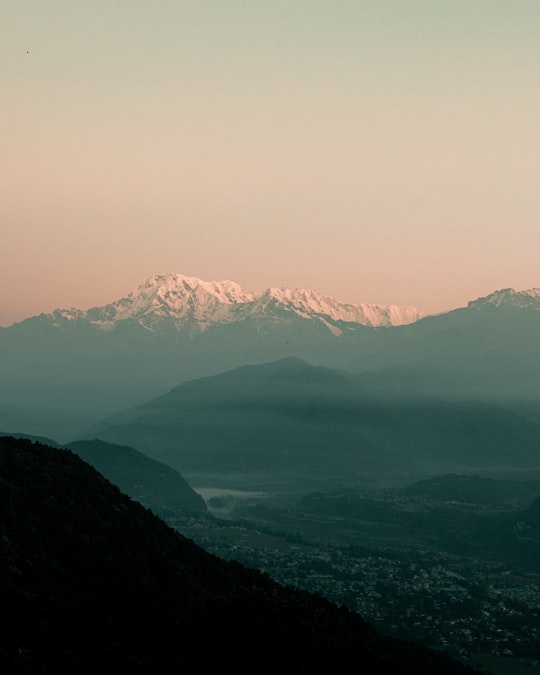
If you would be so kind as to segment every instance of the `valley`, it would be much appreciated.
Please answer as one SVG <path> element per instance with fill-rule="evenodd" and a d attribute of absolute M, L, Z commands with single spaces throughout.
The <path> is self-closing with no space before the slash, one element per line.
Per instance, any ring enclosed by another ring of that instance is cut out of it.
<path fill-rule="evenodd" d="M 283 584 L 309 590 L 355 610 L 386 634 L 416 641 L 444 651 L 488 673 L 504 675 L 539 672 L 540 662 L 537 646 L 540 635 L 540 527 L 537 511 L 540 494 L 540 482 L 479 481 L 473 477 L 446 476 L 402 490 L 387 490 L 371 495 L 311 495 L 295 503 L 264 494 L 207 494 L 211 515 L 190 517 L 169 511 L 162 514 L 168 522 L 212 553 L 261 570 Z M 447 484 L 442 500 L 433 499 L 433 489 L 441 492 L 441 484 Z M 485 502 L 489 489 L 498 496 Z"/>

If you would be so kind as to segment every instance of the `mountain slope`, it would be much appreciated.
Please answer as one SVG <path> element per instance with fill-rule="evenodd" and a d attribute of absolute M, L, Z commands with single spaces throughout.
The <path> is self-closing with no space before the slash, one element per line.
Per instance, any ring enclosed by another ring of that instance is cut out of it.
<path fill-rule="evenodd" d="M 150 458 L 130 447 L 115 445 L 95 439 L 85 441 L 81 440 L 68 443 L 66 447 L 74 452 L 91 465 L 125 493 L 153 510 L 165 507 L 182 509 L 189 511 L 206 511 L 205 503 L 201 496 L 194 491 L 179 473 L 167 465 Z"/>
<path fill-rule="evenodd" d="M 416 320 L 421 314 L 416 308 L 391 306 L 345 304 L 311 290 L 268 289 L 262 293 L 247 293 L 232 281 L 210 282 L 174 274 L 155 275 L 126 297 L 104 306 L 84 311 L 75 308 L 39 315 L 0 330 L 0 428 L 19 428 L 36 435 L 53 437 L 65 442 L 76 436 L 78 431 L 115 410 L 141 403 L 187 379 L 216 373 L 250 362 L 256 363 L 289 356 L 300 356 L 316 362 L 338 363 L 353 347 L 358 332 L 374 330 L 373 326 L 384 326 Z"/>
<path fill-rule="evenodd" d="M 533 309 L 540 312 L 540 288 L 535 288 L 519 291 L 509 288 L 495 291 L 487 296 L 468 302 L 468 308 L 479 308 L 488 305 L 493 305 L 497 307 L 507 306 L 508 307 Z"/>
<path fill-rule="evenodd" d="M 540 360 L 536 357 L 540 340 L 539 289 L 518 292 L 507 288 L 469 303 L 467 307 L 436 316 L 419 318 L 415 310 L 343 304 L 310 290 L 268 289 L 262 294 L 248 294 L 233 282 L 207 282 L 179 275 L 155 275 L 128 297 L 92 311 L 64 310 L 32 318 L 0 330 L 0 428 L 23 429 L 28 433 L 67 441 L 79 435 L 79 431 L 115 411 L 143 403 L 182 382 L 223 372 L 247 363 L 258 364 L 294 355 L 315 364 L 363 373 L 376 388 L 413 391 L 457 399 L 485 400 L 511 406 L 540 421 Z"/>
<path fill-rule="evenodd" d="M 375 388 L 369 380 L 332 369 L 312 366 L 298 359 L 287 359 L 262 365 L 246 366 L 215 376 L 183 383 L 163 396 L 104 421 L 88 433 L 114 443 L 126 443 L 178 469 L 191 481 L 226 478 L 240 486 L 244 479 L 260 485 L 270 484 L 307 489 L 327 489 L 341 485 L 400 483 L 442 472 L 459 471 L 507 472 L 540 469 L 540 426 L 494 405 L 467 401 L 449 402 L 435 397 Z"/>
<path fill-rule="evenodd" d="M 58 310 L 52 315 L 58 326 L 63 323 L 84 318 L 101 329 L 110 330 L 120 321 L 132 320 L 139 322 L 149 329 L 156 329 L 164 319 L 170 320 L 178 330 L 189 326 L 190 330 L 202 332 L 212 324 L 227 323 L 265 314 L 270 306 L 295 314 L 303 318 L 347 322 L 373 326 L 398 325 L 416 320 L 423 315 L 416 308 L 367 304 L 345 304 L 313 290 L 277 288 L 270 288 L 261 293 L 246 292 L 237 283 L 228 280 L 208 282 L 195 277 L 188 277 L 178 274 L 155 274 L 126 297 L 103 307 L 92 308 L 86 313 L 79 310 Z"/>
<path fill-rule="evenodd" d="M 9 618 L 0 634 L 0 667 L 5 674 L 77 672 L 166 672 L 183 669 L 193 673 L 206 673 L 229 666 L 239 673 L 263 672 L 298 673 L 315 669 L 378 673 L 463 673 L 472 671 L 436 652 L 381 637 L 358 616 L 307 593 L 285 589 L 259 573 L 213 557 L 166 526 L 162 521 L 128 498 L 70 451 L 50 448 L 21 439 L 0 438 L 0 598 L 4 617 Z"/>
<path fill-rule="evenodd" d="M 540 361 L 537 357 L 540 340 L 540 289 L 517 292 L 510 288 L 470 302 L 467 307 L 436 316 L 426 317 L 413 324 L 371 334 L 365 331 L 359 338 L 355 358 L 343 361 L 343 368 L 357 372 L 371 372 L 375 381 L 425 392 L 436 393 L 462 399 L 467 397 L 501 402 L 540 401 Z"/>
<path fill-rule="evenodd" d="M 150 458 L 133 448 L 107 443 L 96 439 L 73 441 L 63 446 L 50 439 L 17 433 L 8 433 L 0 431 L 0 438 L 9 436 L 20 439 L 25 439 L 55 448 L 63 447 L 73 451 L 97 470 L 126 494 L 151 509 L 157 511 L 164 508 L 181 509 L 187 511 L 206 511 L 206 505 L 201 496 L 193 490 L 179 473 L 167 465 Z"/>

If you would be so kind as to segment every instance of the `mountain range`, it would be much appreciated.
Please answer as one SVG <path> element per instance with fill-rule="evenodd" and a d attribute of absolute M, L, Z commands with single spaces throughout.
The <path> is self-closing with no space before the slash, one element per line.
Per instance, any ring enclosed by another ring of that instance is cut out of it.
<path fill-rule="evenodd" d="M 263 293 L 246 292 L 235 282 L 228 280 L 208 282 L 195 277 L 189 277 L 179 274 L 157 274 L 152 276 L 126 297 L 102 307 L 95 307 L 85 312 L 77 309 L 59 310 L 40 317 L 58 328 L 70 321 L 85 321 L 102 330 L 108 331 L 116 329 L 120 322 L 133 321 L 151 331 L 169 330 L 173 328 L 193 334 L 207 330 L 210 326 L 231 323 L 253 319 L 260 322 L 298 317 L 318 320 L 332 332 L 340 334 L 342 330 L 340 324 L 347 323 L 371 326 L 389 326 L 410 323 L 421 318 L 422 313 L 414 307 L 387 306 L 375 304 L 347 304 L 313 290 L 281 288 L 268 288 Z"/>
<path fill-rule="evenodd" d="M 344 487 L 402 484 L 419 478 L 447 472 L 480 472 L 486 474 L 509 474 L 540 473 L 540 424 L 492 403 L 466 400 L 445 400 L 433 395 L 373 386 L 372 378 L 324 367 L 315 367 L 295 357 L 260 365 L 243 366 L 221 374 L 182 383 L 167 393 L 145 404 L 120 412 L 90 429 L 87 433 L 113 443 L 132 445 L 148 455 L 177 469 L 193 485 L 225 484 L 229 487 L 289 491 L 328 490 Z"/>
<path fill-rule="evenodd" d="M 354 356 L 341 365 L 346 369 L 354 372 L 371 373 L 377 384 L 405 388 L 457 399 L 474 399 L 494 402 L 523 411 L 527 408 L 536 409 L 540 400 L 540 360 L 537 355 L 540 342 L 540 289 L 517 292 L 511 289 L 505 289 L 468 303 L 467 307 L 457 309 L 447 313 L 427 317 L 412 324 L 389 330 L 365 332 L 359 338 Z"/>
<path fill-rule="evenodd" d="M 209 282 L 176 274 L 153 275 L 131 294 L 115 302 L 88 310 L 66 309 L 36 316 L 0 329 L 0 428 L 50 437 L 66 442 L 80 435 L 81 430 L 119 410 L 145 403 L 185 381 L 213 375 L 247 364 L 260 364 L 294 356 L 316 365 L 365 374 L 375 388 L 412 389 L 416 392 L 512 404 L 538 419 L 537 404 L 540 399 L 540 361 L 536 356 L 540 333 L 540 290 L 518 291 L 504 289 L 470 302 L 468 306 L 435 316 L 424 316 L 416 308 L 362 304 L 348 305 L 312 290 L 268 289 L 261 293 L 248 293 L 233 281 Z"/>

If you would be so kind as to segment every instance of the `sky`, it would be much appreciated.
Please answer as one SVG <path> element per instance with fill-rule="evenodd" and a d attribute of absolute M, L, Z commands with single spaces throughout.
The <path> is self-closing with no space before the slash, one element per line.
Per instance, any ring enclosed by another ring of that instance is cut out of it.
<path fill-rule="evenodd" d="M 250 292 L 272 287 L 312 288 L 345 302 L 414 305 L 427 313 L 447 311 L 501 288 L 525 289 L 540 286 L 540 1 L 532 0 L 4 0 L 0 5 L 1 140 L 0 185 L 0 231 L 2 244 L 0 326 L 60 307 L 89 308 L 122 298 L 154 273 L 174 272 L 209 280 L 233 279 Z"/>

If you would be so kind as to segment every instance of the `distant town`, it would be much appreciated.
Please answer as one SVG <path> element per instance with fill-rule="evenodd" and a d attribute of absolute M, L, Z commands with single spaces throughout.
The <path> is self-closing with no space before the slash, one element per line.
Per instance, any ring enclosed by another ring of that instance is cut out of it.
<path fill-rule="evenodd" d="M 540 673 L 540 575 L 512 571 L 503 563 L 477 560 L 428 551 L 365 550 L 359 547 L 317 546 L 306 542 L 299 536 L 257 531 L 249 524 L 212 525 L 206 519 L 169 517 L 169 523 L 212 553 L 224 558 L 235 560 L 248 567 L 259 569 L 284 585 L 306 589 L 358 612 L 381 632 L 443 650 L 471 665 L 488 669 L 492 673 L 521 672 L 504 667 L 518 666 Z"/>

